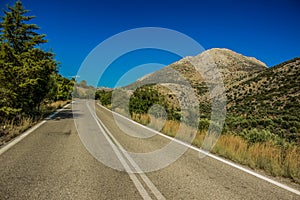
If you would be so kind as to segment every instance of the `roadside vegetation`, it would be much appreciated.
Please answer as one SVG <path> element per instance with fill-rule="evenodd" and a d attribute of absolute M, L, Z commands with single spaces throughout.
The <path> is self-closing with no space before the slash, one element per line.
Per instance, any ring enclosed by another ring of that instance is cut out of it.
<path fill-rule="evenodd" d="M 1 18 L 0 27 L 0 120 L 0 145 L 11 139 L 30 127 L 46 115 L 61 107 L 70 100 L 75 80 L 70 80 L 61 76 L 58 72 L 59 63 L 55 59 L 54 53 L 44 50 L 42 45 L 46 43 L 45 35 L 38 33 L 39 27 L 35 24 L 30 23 L 34 16 L 27 15 L 29 11 L 24 8 L 21 1 L 17 1 L 13 6 L 8 6 Z"/>

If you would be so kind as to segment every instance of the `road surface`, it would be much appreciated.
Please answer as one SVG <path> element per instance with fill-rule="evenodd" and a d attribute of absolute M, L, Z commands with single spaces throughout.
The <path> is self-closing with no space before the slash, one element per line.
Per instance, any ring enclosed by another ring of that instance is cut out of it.
<path fill-rule="evenodd" d="M 96 106 L 96 115 L 93 115 L 87 102 L 79 100 L 73 104 L 74 117 L 78 119 L 84 116 L 91 120 L 97 121 L 99 141 L 91 135 L 86 138 L 76 132 L 86 130 L 86 136 L 91 132 L 93 127 L 78 122 L 75 126 L 71 109 L 65 109 L 42 125 L 18 143 L 0 155 L 0 199 L 262 199 L 266 200 L 283 199 L 300 199 L 299 195 L 242 171 L 210 157 L 199 159 L 199 152 L 189 149 L 178 159 L 173 163 L 159 170 L 150 172 L 129 173 L 139 168 L 143 163 L 134 163 L 122 150 L 141 153 L 154 151 L 170 143 L 169 139 L 157 135 L 149 138 L 143 139 L 124 134 L 115 123 L 111 113 L 106 109 Z M 82 141 L 88 140 L 99 143 L 98 150 L 107 153 L 102 155 L 104 159 L 115 161 L 115 166 L 110 167 L 104 164 L 91 155 L 93 149 L 86 149 Z M 124 123 L 133 134 L 145 134 L 149 131 L 128 121 Z M 121 171 L 112 168 L 121 166 L 125 169 Z M 289 185 L 295 189 L 299 190 L 298 185 Z M 104 158 L 109 154 L 110 158 Z"/>

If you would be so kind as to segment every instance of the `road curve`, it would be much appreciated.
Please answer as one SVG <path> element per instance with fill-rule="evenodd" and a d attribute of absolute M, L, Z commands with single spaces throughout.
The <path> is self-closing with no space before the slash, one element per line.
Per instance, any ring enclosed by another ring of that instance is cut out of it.
<path fill-rule="evenodd" d="M 111 112 L 96 105 L 96 113 L 92 112 L 86 101 L 78 100 L 73 106 L 74 118 L 88 117 L 89 121 L 93 121 L 98 126 L 97 135 L 90 134 L 97 129 L 93 124 L 86 126 L 82 124 L 75 126 L 71 109 L 65 109 L 54 118 L 49 120 L 21 141 L 0 156 L 0 199 L 265 199 L 300 199 L 299 195 L 276 186 L 212 158 L 208 157 L 200 159 L 197 151 L 189 149 L 177 160 L 163 169 L 151 172 L 130 173 L 131 170 L 139 168 L 139 164 L 134 162 L 124 151 L 142 153 L 154 151 L 170 143 L 168 139 L 157 135 L 143 139 L 127 135 L 116 125 Z M 86 129 L 87 138 L 95 137 L 91 140 L 96 141 L 98 151 L 115 153 L 109 158 L 124 168 L 120 171 L 113 169 L 100 162 L 91 155 L 91 149 L 86 149 L 82 142 L 82 135 L 78 135 L 77 130 L 81 132 Z M 137 134 L 147 134 L 147 130 L 128 121 L 123 121 L 123 125 Z M 292 186 L 299 190 L 299 185 Z"/>

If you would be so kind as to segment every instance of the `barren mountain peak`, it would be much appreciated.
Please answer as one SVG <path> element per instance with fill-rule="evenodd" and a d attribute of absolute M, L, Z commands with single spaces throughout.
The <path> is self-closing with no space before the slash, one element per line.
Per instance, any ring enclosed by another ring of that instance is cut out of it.
<path fill-rule="evenodd" d="M 260 61 L 253 57 L 243 56 L 245 55 L 240 54 L 229 49 L 223 48 L 213 48 L 203 52 L 197 56 L 195 57 L 201 57 L 208 56 L 217 64 L 231 65 L 231 64 L 242 63 L 248 65 L 257 65 L 262 67 L 266 69 L 267 65 L 261 61 Z"/>
<path fill-rule="evenodd" d="M 177 79 L 174 73 L 171 69 L 178 71 L 182 75 L 190 81 L 192 82 L 192 85 L 198 85 L 203 81 L 200 74 L 198 73 L 196 69 L 200 69 L 201 72 L 204 68 L 216 66 L 223 77 L 223 80 L 227 86 L 237 81 L 237 79 L 241 80 L 245 77 L 250 76 L 267 68 L 266 64 L 260 61 L 255 58 L 242 55 L 233 51 L 229 49 L 223 48 L 213 48 L 203 52 L 196 56 L 187 56 L 163 69 L 150 74 L 146 75 L 137 81 L 156 80 L 163 80 L 166 82 L 173 81 Z"/>

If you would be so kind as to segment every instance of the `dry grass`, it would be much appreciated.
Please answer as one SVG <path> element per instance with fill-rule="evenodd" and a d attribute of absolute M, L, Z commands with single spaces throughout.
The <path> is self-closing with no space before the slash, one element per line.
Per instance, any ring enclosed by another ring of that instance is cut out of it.
<path fill-rule="evenodd" d="M 150 123 L 150 117 L 148 115 L 142 114 L 137 114 L 133 113 L 132 118 L 133 120 L 138 122 L 144 125 L 146 125 Z"/>
<path fill-rule="evenodd" d="M 17 136 L 21 133 L 25 131 L 29 128 L 34 124 L 34 120 L 32 118 L 28 117 L 23 117 L 19 122 L 9 121 L 4 122 L 1 126 L 0 129 L 1 136 L 0 139 L 0 146 L 4 144 Z"/>
<path fill-rule="evenodd" d="M 220 137 L 217 143 L 213 149 L 213 153 L 217 154 L 234 161 L 248 166 L 254 169 L 262 169 L 271 175 L 275 176 L 279 176 L 291 178 L 296 182 L 300 183 L 300 147 L 292 144 L 285 144 L 284 148 L 283 146 L 276 145 L 270 142 L 258 143 L 250 145 L 241 137 L 228 134 L 225 134 Z"/>
<path fill-rule="evenodd" d="M 71 101 L 58 101 L 47 105 L 45 105 L 41 107 L 41 111 L 40 115 L 33 117 L 35 118 L 29 117 L 23 117 L 17 121 L 16 120 L 6 121 L 0 125 L 0 146 L 1 146 L 8 142 L 12 139 L 19 135 L 34 125 L 41 120 L 44 116 L 49 114 L 55 110 L 61 108 L 65 105 Z"/>
<path fill-rule="evenodd" d="M 205 132 L 203 132 L 197 131 L 197 133 L 192 143 L 194 146 L 201 147 L 203 143 L 205 136 Z"/>
<path fill-rule="evenodd" d="M 52 103 L 51 103 L 49 107 L 57 109 L 59 109 L 66 105 L 66 104 L 70 102 L 68 101 L 57 101 Z"/>
<path fill-rule="evenodd" d="M 162 130 L 162 134 L 163 133 L 169 136 L 174 137 L 176 136 L 176 134 L 178 131 L 180 123 L 176 122 L 177 121 L 173 121 L 167 120 L 169 121 L 166 121 L 165 125 Z"/>
<path fill-rule="evenodd" d="M 300 183 L 300 147 L 292 144 L 286 143 L 282 146 L 269 142 L 250 144 L 244 139 L 238 136 L 230 134 L 225 134 L 220 136 L 212 151 L 212 152 L 241 164 L 246 165 L 254 169 L 261 169 L 274 176 L 280 176 L 293 179 L 295 182 Z M 169 136 L 178 138 L 179 139 L 190 142 L 194 132 L 192 128 L 175 121 L 167 120 L 161 131 L 163 133 Z M 206 133 L 197 131 L 197 132 L 192 142 L 192 144 L 198 147 L 202 146 Z M 137 114 L 133 115 L 133 119 L 138 122 L 144 124 L 148 124 L 150 119 L 148 115 L 143 115 Z"/>
<path fill-rule="evenodd" d="M 221 135 L 213 149 L 213 152 L 223 156 L 232 160 L 238 162 L 242 164 L 246 164 L 246 162 L 248 159 L 247 155 L 248 143 L 237 136 L 234 136 L 229 134 L 227 135 Z"/>
<path fill-rule="evenodd" d="M 286 174 L 284 174 L 288 177 L 290 177 L 298 183 L 300 183 L 300 147 L 293 146 L 288 149 L 285 160 L 285 170 Z"/>

